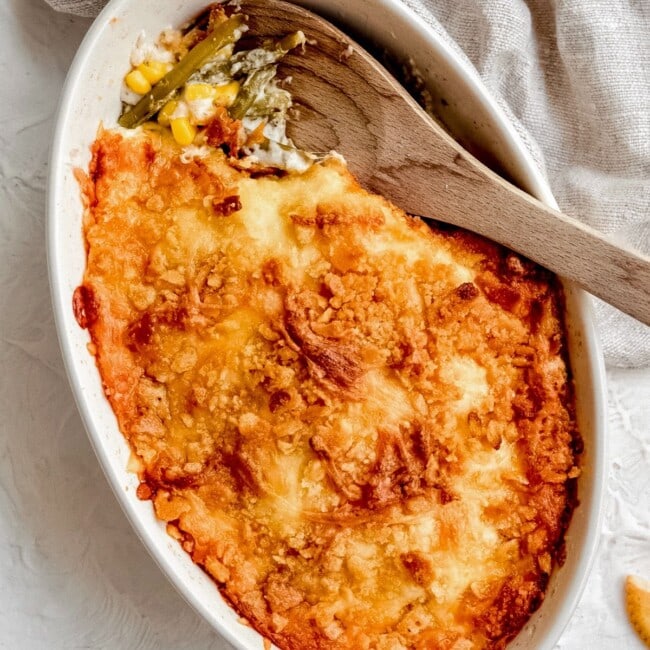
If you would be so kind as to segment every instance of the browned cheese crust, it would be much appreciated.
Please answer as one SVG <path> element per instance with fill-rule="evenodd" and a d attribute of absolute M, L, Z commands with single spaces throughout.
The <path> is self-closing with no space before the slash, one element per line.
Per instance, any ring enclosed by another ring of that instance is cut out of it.
<path fill-rule="evenodd" d="M 426 225 L 360 188 L 343 164 L 333 158 L 301 174 L 253 174 L 233 168 L 220 150 L 183 162 L 173 141 L 154 130 L 127 137 L 103 130 L 95 143 L 88 175 L 79 173 L 86 203 L 87 270 L 74 302 L 79 324 L 88 328 L 107 397 L 140 464 L 139 498 L 152 500 L 156 513 L 195 561 L 213 577 L 227 601 L 259 631 L 283 649 L 438 649 L 503 648 L 542 601 L 551 570 L 561 560 L 563 535 L 574 505 L 580 439 L 575 429 L 571 383 L 566 362 L 561 290 L 554 276 L 518 256 L 467 232 Z"/>

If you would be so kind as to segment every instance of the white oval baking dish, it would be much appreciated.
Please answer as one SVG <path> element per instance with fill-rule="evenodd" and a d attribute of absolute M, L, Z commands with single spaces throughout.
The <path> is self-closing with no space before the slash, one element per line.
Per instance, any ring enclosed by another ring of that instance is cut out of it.
<path fill-rule="evenodd" d="M 264 642 L 255 631 L 239 622 L 238 616 L 222 599 L 215 585 L 191 560 L 155 517 L 150 503 L 136 499 L 137 478 L 126 470 L 129 451 L 104 394 L 94 360 L 87 351 L 88 334 L 77 325 L 72 310 L 72 293 L 84 275 L 85 255 L 81 228 L 82 208 L 79 189 L 73 173 L 74 167 L 86 167 L 90 157 L 89 147 L 95 136 L 98 124 L 113 125 L 120 111 L 119 92 L 131 49 L 141 29 L 153 36 L 169 25 L 179 25 L 207 4 L 207 0 L 112 0 L 91 27 L 71 66 L 62 95 L 52 151 L 48 189 L 48 261 L 55 319 L 69 380 L 93 447 L 122 508 L 150 553 L 181 594 L 222 635 L 237 648 L 261 650 Z M 460 137 L 481 147 L 523 188 L 554 207 L 551 191 L 513 128 L 473 71 L 440 36 L 397 0 L 304 0 L 300 3 L 398 56 L 411 58 L 437 97 L 445 97 L 444 120 Z M 584 471 L 579 481 L 579 503 L 567 534 L 567 561 L 552 577 L 545 601 L 511 645 L 511 649 L 552 649 L 578 603 L 595 553 L 600 527 L 605 480 L 605 405 L 604 368 L 590 313 L 588 296 L 567 282 L 567 315 L 572 363 L 576 384 L 579 425 L 585 442 Z"/>

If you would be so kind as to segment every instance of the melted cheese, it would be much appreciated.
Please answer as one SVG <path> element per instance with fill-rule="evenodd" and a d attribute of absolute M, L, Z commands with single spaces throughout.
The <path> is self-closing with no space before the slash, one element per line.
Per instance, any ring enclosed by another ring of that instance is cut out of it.
<path fill-rule="evenodd" d="M 431 229 L 359 187 L 340 161 L 332 158 L 300 174 L 254 178 L 230 167 L 219 150 L 186 160 L 171 139 L 151 132 L 127 139 L 115 131 L 99 134 L 85 187 L 88 266 L 74 303 L 80 323 L 90 329 L 107 395 L 137 458 L 142 482 L 138 494 L 153 501 L 157 514 L 196 562 L 209 572 L 237 611 L 282 648 L 498 648 L 515 635 L 542 598 L 571 507 L 570 481 L 576 476 L 575 440 L 566 365 L 561 352 L 560 294 L 551 276 L 508 252 L 468 234 Z"/>

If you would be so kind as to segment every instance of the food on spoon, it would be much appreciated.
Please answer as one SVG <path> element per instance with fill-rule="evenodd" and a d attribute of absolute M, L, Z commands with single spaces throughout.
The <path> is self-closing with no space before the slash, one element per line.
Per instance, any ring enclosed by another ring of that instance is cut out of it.
<path fill-rule="evenodd" d="M 215 581 L 226 600 L 262 634 L 282 648 L 500 648 L 515 636 L 542 601 L 551 572 L 563 559 L 563 536 L 575 503 L 580 450 L 562 319 L 563 299 L 559 282 L 550 273 L 493 243 L 457 229 L 427 225 L 360 187 L 338 155 L 315 157 L 298 150 L 283 132 L 291 97 L 275 80 L 278 58 L 305 38 L 298 34 L 253 50 L 218 49 L 146 123 L 134 130 L 99 129 L 87 175 L 79 174 L 86 206 L 84 226 L 88 257 L 83 283 L 74 294 L 76 320 L 89 331 L 106 394 L 138 462 L 140 499 L 149 499 L 169 532 Z M 168 32 L 148 51 L 166 50 L 173 67 L 230 20 L 219 6 L 183 32 Z M 211 99 L 203 113 L 191 104 L 202 98 Z M 182 116 L 194 130 L 173 129 Z"/>

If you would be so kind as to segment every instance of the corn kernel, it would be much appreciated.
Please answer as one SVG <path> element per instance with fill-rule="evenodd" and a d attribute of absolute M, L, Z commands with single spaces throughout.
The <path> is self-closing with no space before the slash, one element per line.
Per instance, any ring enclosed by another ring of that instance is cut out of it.
<path fill-rule="evenodd" d="M 171 68 L 171 64 L 157 61 L 147 61 L 147 62 L 140 64 L 137 68 L 149 83 L 153 85 L 163 78 Z"/>
<path fill-rule="evenodd" d="M 215 87 L 215 92 L 214 103 L 219 106 L 230 107 L 234 102 L 238 94 L 240 86 L 239 81 L 234 80 L 224 85 Z"/>
<path fill-rule="evenodd" d="M 215 87 L 206 83 L 194 83 L 186 86 L 185 88 L 184 97 L 186 101 L 192 101 L 206 99 L 212 99 L 215 97 L 216 91 Z"/>
<path fill-rule="evenodd" d="M 177 143 L 182 146 L 186 146 L 192 143 L 197 133 L 197 128 L 193 125 L 192 125 L 187 117 L 180 117 L 169 120 L 173 136 Z"/>
<path fill-rule="evenodd" d="M 135 69 L 126 75 L 125 80 L 127 86 L 135 93 L 143 95 L 147 93 L 151 90 L 151 85 L 139 69 Z"/>
<path fill-rule="evenodd" d="M 175 100 L 171 100 L 164 105 L 159 111 L 157 120 L 160 125 L 165 126 L 170 126 L 170 119 L 173 114 L 178 106 L 178 102 Z"/>

